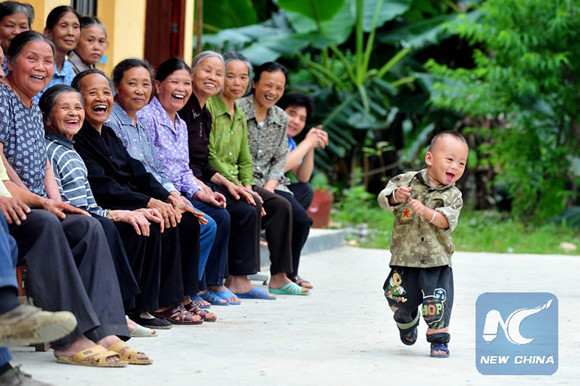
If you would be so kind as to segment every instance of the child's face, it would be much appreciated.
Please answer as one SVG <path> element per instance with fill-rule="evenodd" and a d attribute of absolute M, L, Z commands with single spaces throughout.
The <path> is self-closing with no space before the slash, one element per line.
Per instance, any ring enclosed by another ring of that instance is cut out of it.
<path fill-rule="evenodd" d="M 468 146 L 461 140 L 450 135 L 444 135 L 438 138 L 431 151 L 428 151 L 425 157 L 425 161 L 428 166 L 427 172 L 431 186 L 448 185 L 460 179 L 465 170 L 468 154 Z"/>

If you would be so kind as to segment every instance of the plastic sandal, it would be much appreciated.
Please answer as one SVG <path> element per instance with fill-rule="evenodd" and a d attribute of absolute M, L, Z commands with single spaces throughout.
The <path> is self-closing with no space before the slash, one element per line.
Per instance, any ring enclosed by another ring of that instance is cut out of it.
<path fill-rule="evenodd" d="M 313 288 L 312 284 L 307 280 L 305 280 L 299 276 L 297 275 L 292 278 L 290 278 L 291 281 L 304 288 L 311 289 Z"/>
<path fill-rule="evenodd" d="M 156 330 L 141 326 L 141 325 L 137 324 L 137 328 L 135 330 L 131 331 L 130 332 L 130 336 L 133 337 L 157 337 L 158 335 L 156 331 Z"/>
<path fill-rule="evenodd" d="M 135 349 L 131 348 L 123 341 L 119 341 L 109 347 L 109 350 L 116 352 L 120 355 L 121 360 L 127 362 L 128 364 L 139 365 L 148 365 L 153 363 L 153 360 L 146 358 L 142 359 L 138 358 L 138 353 Z M 123 353 L 120 352 L 123 351 Z"/>
<path fill-rule="evenodd" d="M 404 334 L 401 330 L 400 333 L 400 339 L 402 343 L 408 346 L 414 345 L 416 343 L 418 334 L 418 329 L 416 326 L 412 331 L 405 333 Z"/>
<path fill-rule="evenodd" d="M 223 299 L 211 291 L 207 291 L 206 293 L 200 294 L 201 298 L 205 300 L 211 304 L 211 305 L 222 306 L 227 306 L 230 304 L 229 303 L 226 299 L 226 303 L 222 303 Z"/>
<path fill-rule="evenodd" d="M 269 292 L 273 294 L 299 295 L 309 295 L 310 291 L 308 290 L 307 292 L 303 292 L 303 287 L 301 287 L 295 283 L 291 282 L 278 289 L 269 288 Z"/>
<path fill-rule="evenodd" d="M 181 305 L 176 306 L 175 308 L 160 312 L 153 312 L 152 314 L 158 318 L 165 320 L 173 324 L 182 325 L 198 325 L 204 323 L 200 316 L 198 319 L 194 317 L 198 316 L 186 310 L 184 306 L 180 304 Z"/>
<path fill-rule="evenodd" d="M 447 358 L 450 356 L 450 352 L 446 343 L 437 343 L 433 342 L 432 344 L 431 342 L 430 356 L 436 358 Z M 441 351 L 445 352 L 443 354 L 439 353 L 435 353 L 435 351 Z"/>
<path fill-rule="evenodd" d="M 125 361 L 112 362 L 108 362 L 107 358 L 115 356 L 120 359 L 120 355 L 116 352 L 107 350 L 107 349 L 100 345 L 96 345 L 80 351 L 71 357 L 59 356 L 56 358 L 57 363 L 61 363 L 84 366 L 101 367 L 126 367 L 129 363 Z"/>
<path fill-rule="evenodd" d="M 204 305 L 205 302 L 207 302 L 203 299 L 197 294 L 193 295 L 195 296 L 190 296 L 193 303 L 197 306 L 202 309 L 208 309 L 212 306 L 210 305 Z"/>
<path fill-rule="evenodd" d="M 240 305 L 241 303 L 238 298 L 236 294 L 234 294 L 231 290 L 227 289 L 226 290 L 215 292 L 215 296 L 216 295 L 222 299 L 227 301 L 231 305 Z M 232 298 L 236 298 L 238 300 L 233 302 L 232 302 L 228 300 Z"/>
<path fill-rule="evenodd" d="M 192 302 L 184 306 L 186 310 L 192 313 L 201 317 L 204 322 L 214 322 L 218 319 L 217 318 L 216 314 L 208 311 L 207 310 L 203 310 L 201 309 Z"/>
<path fill-rule="evenodd" d="M 275 300 L 277 296 L 273 296 L 268 293 L 269 292 L 264 289 L 259 287 L 254 287 L 253 289 L 246 293 L 240 294 L 236 294 L 237 297 L 243 299 L 256 299 Z"/>

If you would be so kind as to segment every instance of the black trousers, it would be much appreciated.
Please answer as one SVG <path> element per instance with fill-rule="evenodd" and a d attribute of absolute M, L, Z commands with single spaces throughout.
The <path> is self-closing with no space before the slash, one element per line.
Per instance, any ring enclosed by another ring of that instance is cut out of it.
<path fill-rule="evenodd" d="M 229 274 L 239 276 L 256 274 L 260 269 L 260 252 L 259 239 L 261 224 L 261 210 L 262 206 L 257 196 L 255 199 L 256 206 L 249 204 L 243 199 L 237 200 L 227 192 L 227 190 L 216 185 L 214 189 L 226 197 L 226 209 L 230 215 L 230 229 L 228 267 Z"/>
<path fill-rule="evenodd" d="M 272 275 L 283 273 L 290 274 L 293 270 L 293 265 L 292 261 L 293 255 L 292 251 L 293 219 L 292 206 L 290 202 L 280 195 L 271 192 L 261 187 L 253 186 L 254 191 L 259 194 L 263 201 L 263 206 L 267 214 L 262 219 L 262 226 L 266 231 L 266 235 L 271 262 L 270 271 Z"/>
<path fill-rule="evenodd" d="M 188 213 L 183 213 L 181 221 L 176 228 L 165 228 L 162 240 L 162 252 L 160 278 L 159 306 L 164 307 L 171 306 L 183 301 L 185 297 L 199 292 L 199 259 L 200 255 L 199 240 L 200 225 L 196 217 Z"/>
<path fill-rule="evenodd" d="M 10 225 L 10 232 L 17 242 L 19 253 L 19 264 L 26 264 L 28 273 L 26 285 L 28 295 L 32 297 L 35 305 L 49 311 L 70 310 L 77 318 L 78 324 L 75 330 L 67 336 L 51 344 L 56 348 L 61 348 L 72 343 L 82 334 L 93 341 L 97 341 L 109 335 L 116 335 L 126 341 L 129 337 L 120 291 L 114 265 L 103 230 L 98 221 L 89 216 L 68 214 L 65 220 L 60 220 L 53 214 L 44 210 L 32 209 L 27 218 L 21 225 Z"/>
<path fill-rule="evenodd" d="M 126 306 L 127 311 L 133 313 L 139 313 L 145 311 L 154 311 L 160 308 L 158 299 L 160 290 L 160 279 L 163 235 L 158 224 L 150 223 L 150 236 L 139 236 L 131 225 L 123 222 L 115 222 L 114 224 L 122 241 L 125 250 L 133 273 L 138 283 L 141 292 L 135 298 L 133 307 Z M 178 274 L 172 280 L 180 281 L 179 270 L 181 263 L 181 256 L 177 256 L 173 255 L 173 260 L 169 263 L 178 267 Z"/>
<path fill-rule="evenodd" d="M 293 193 L 295 198 L 305 210 L 309 210 L 308 209 L 313 201 L 314 191 L 312 187 L 309 183 L 302 183 L 298 182 L 296 183 L 292 183 L 288 185 L 289 190 Z"/>
<path fill-rule="evenodd" d="M 284 191 L 276 190 L 275 193 L 285 198 L 290 203 L 292 212 L 292 237 L 291 241 L 292 259 L 292 271 L 287 274 L 289 278 L 295 277 L 298 273 L 301 254 L 302 249 L 307 240 L 310 229 L 313 223 L 312 219 L 308 215 L 306 210 L 296 199 L 292 194 Z"/>
<path fill-rule="evenodd" d="M 399 329 L 404 333 L 410 332 L 418 325 L 420 318 L 420 313 L 430 329 L 438 330 L 449 326 L 454 294 L 452 269 L 447 266 L 428 268 L 400 267 L 394 266 L 385 282 L 383 289 L 390 307 L 394 314 L 394 318 Z M 449 333 L 434 333 L 426 336 L 429 342 L 445 343 L 449 342 Z"/>
<path fill-rule="evenodd" d="M 126 310 L 132 310 L 135 306 L 135 298 L 141 291 L 134 275 L 126 253 L 126 249 L 117 229 L 114 223 L 107 218 L 97 215 L 91 214 L 93 218 L 97 219 L 100 223 L 102 227 L 106 237 L 113 260 L 123 302 Z M 138 237 L 135 232 L 132 232 Z"/>

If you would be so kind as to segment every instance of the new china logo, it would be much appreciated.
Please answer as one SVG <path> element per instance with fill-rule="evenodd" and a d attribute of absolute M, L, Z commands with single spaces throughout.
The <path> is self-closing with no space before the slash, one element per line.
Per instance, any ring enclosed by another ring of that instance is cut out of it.
<path fill-rule="evenodd" d="M 476 367 L 481 374 L 488 375 L 551 375 L 558 369 L 558 302 L 556 296 L 550 293 L 484 293 L 478 297 L 476 304 Z"/>

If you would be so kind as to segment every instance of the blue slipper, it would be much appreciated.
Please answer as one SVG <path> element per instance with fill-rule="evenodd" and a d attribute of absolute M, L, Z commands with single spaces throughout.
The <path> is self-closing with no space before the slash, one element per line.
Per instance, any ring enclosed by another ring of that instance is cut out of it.
<path fill-rule="evenodd" d="M 437 343 L 433 342 L 432 344 L 431 342 L 430 356 L 436 358 L 448 358 L 450 354 L 449 350 L 446 343 Z M 443 354 L 439 353 L 435 353 L 435 351 L 441 351 L 445 352 Z"/>
<path fill-rule="evenodd" d="M 246 299 L 256 299 L 275 300 L 276 298 L 275 296 L 271 297 L 267 291 L 262 288 L 258 287 L 254 287 L 253 289 L 248 292 L 243 294 L 237 294 L 239 293 L 234 294 L 239 298 Z"/>
<path fill-rule="evenodd" d="M 230 305 L 240 305 L 239 299 L 236 299 L 239 301 L 232 302 L 228 300 L 231 298 L 237 298 L 237 295 L 232 292 L 231 290 L 227 289 L 226 290 L 215 292 L 215 296 L 216 295 L 222 299 L 228 301 Z"/>
<path fill-rule="evenodd" d="M 295 283 L 291 282 L 278 289 L 269 288 L 269 292 L 273 294 L 297 295 L 306 295 L 310 294 L 310 291 L 306 292 L 302 292 L 303 288 Z"/>
<path fill-rule="evenodd" d="M 407 333 L 404 333 L 400 331 L 400 339 L 402 343 L 408 346 L 414 345 L 416 343 L 418 334 L 418 329 L 416 326 L 413 330 Z"/>
<path fill-rule="evenodd" d="M 194 294 L 196 295 L 190 296 L 190 297 L 193 303 L 201 309 L 208 309 L 212 306 L 209 305 L 205 306 L 206 305 L 201 305 L 201 302 L 204 302 L 204 298 L 203 300 L 198 294 Z"/>
<path fill-rule="evenodd" d="M 201 298 L 205 300 L 213 305 L 220 306 L 228 306 L 229 304 L 230 303 L 226 301 L 225 303 L 220 302 L 224 300 L 211 291 L 207 291 L 206 293 L 200 294 Z"/>

